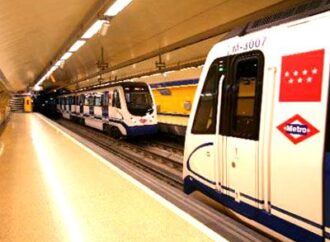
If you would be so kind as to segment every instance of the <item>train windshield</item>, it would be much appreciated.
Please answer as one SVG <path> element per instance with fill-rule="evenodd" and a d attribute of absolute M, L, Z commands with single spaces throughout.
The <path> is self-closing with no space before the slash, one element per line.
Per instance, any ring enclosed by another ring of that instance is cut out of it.
<path fill-rule="evenodd" d="M 152 112 L 152 99 L 148 88 L 146 85 L 140 86 L 130 86 L 124 87 L 125 96 L 128 110 L 132 115 L 143 116 L 147 114 Z"/>

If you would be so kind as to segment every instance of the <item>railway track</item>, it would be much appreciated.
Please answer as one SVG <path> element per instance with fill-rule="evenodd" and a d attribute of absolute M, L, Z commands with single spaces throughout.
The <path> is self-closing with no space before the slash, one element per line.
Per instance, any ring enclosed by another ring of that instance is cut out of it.
<path fill-rule="evenodd" d="M 140 139 L 136 140 L 126 141 L 134 145 L 136 145 L 142 149 L 147 150 L 157 155 L 160 155 L 173 161 L 182 166 L 183 162 L 183 150 L 179 149 L 182 147 L 174 147 L 170 144 L 168 144 L 164 142 L 160 142 L 152 140 L 152 141 Z"/>
<path fill-rule="evenodd" d="M 179 153 L 183 155 L 184 150 L 184 146 L 183 143 L 176 142 L 172 142 L 164 141 L 164 139 L 157 139 L 157 138 L 152 141 L 152 143 L 153 145 L 162 147 L 166 149 L 171 150 L 177 153 Z M 150 141 L 149 143 L 151 143 Z"/>
<path fill-rule="evenodd" d="M 177 152 L 173 154 L 173 149 L 169 151 L 164 150 L 160 145 L 151 145 L 150 143 L 142 141 L 139 145 L 136 140 L 127 142 L 122 140 L 117 140 L 97 130 L 62 119 L 56 121 L 61 125 L 75 133 L 118 156 L 126 161 L 159 178 L 169 184 L 179 189 L 182 189 L 182 156 Z"/>

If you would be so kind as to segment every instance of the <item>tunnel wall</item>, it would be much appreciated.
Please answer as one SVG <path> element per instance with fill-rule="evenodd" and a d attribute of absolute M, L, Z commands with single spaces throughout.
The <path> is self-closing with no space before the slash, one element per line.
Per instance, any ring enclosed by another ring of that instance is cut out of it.
<path fill-rule="evenodd" d="M 10 97 L 9 93 L 4 90 L 0 88 L 0 125 L 2 125 L 4 121 L 5 121 L 9 114 L 9 103 Z"/>

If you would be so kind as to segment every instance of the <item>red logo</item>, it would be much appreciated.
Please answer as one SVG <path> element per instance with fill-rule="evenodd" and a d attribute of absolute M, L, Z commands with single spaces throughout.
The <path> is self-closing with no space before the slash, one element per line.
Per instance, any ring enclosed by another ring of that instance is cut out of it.
<path fill-rule="evenodd" d="M 324 49 L 318 50 L 309 52 L 296 54 L 282 57 L 281 76 L 280 93 L 279 102 L 316 102 L 321 100 L 321 93 L 323 72 L 324 54 Z"/>
<path fill-rule="evenodd" d="M 147 120 L 142 118 L 141 117 L 140 121 L 143 125 Z"/>
<path fill-rule="evenodd" d="M 282 133 L 291 141 L 295 144 L 297 144 L 303 141 L 319 132 L 316 128 L 304 119 L 299 115 L 297 114 L 277 127 L 278 130 Z"/>

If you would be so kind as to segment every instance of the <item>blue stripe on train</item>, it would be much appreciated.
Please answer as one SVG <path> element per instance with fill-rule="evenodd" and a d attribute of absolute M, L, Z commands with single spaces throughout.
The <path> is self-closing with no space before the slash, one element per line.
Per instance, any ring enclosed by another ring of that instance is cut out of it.
<path fill-rule="evenodd" d="M 325 155 L 324 174 L 324 211 L 325 225 L 326 227 L 330 227 L 330 152 L 327 152 Z"/>
<path fill-rule="evenodd" d="M 157 133 L 158 131 L 158 125 L 156 124 L 152 125 L 134 126 L 127 126 L 127 124 L 120 120 L 110 119 L 109 120 L 109 121 L 123 125 L 123 126 L 126 130 L 127 134 L 127 136 L 133 136 L 148 135 L 152 135 Z"/>
<path fill-rule="evenodd" d="M 150 135 L 155 134 L 158 132 L 158 126 L 156 125 L 145 125 L 141 126 L 134 126 L 132 127 L 126 126 L 127 135 L 130 136 Z"/>
<path fill-rule="evenodd" d="M 323 241 L 322 237 L 298 226 L 283 219 L 269 213 L 265 211 L 254 207 L 241 201 L 242 202 L 237 202 L 231 197 L 221 193 L 212 189 L 188 175 L 184 180 L 184 190 L 186 193 L 190 193 L 196 190 L 200 191 L 219 202 L 239 213 L 249 218 L 250 218 L 263 225 L 270 228 L 287 237 L 297 241 L 304 241 L 308 242 L 315 241 Z"/>
<path fill-rule="evenodd" d="M 166 82 L 153 84 L 150 85 L 151 88 L 162 88 L 176 86 L 191 85 L 198 84 L 199 79 L 188 79 L 186 80 L 182 80 Z"/>

